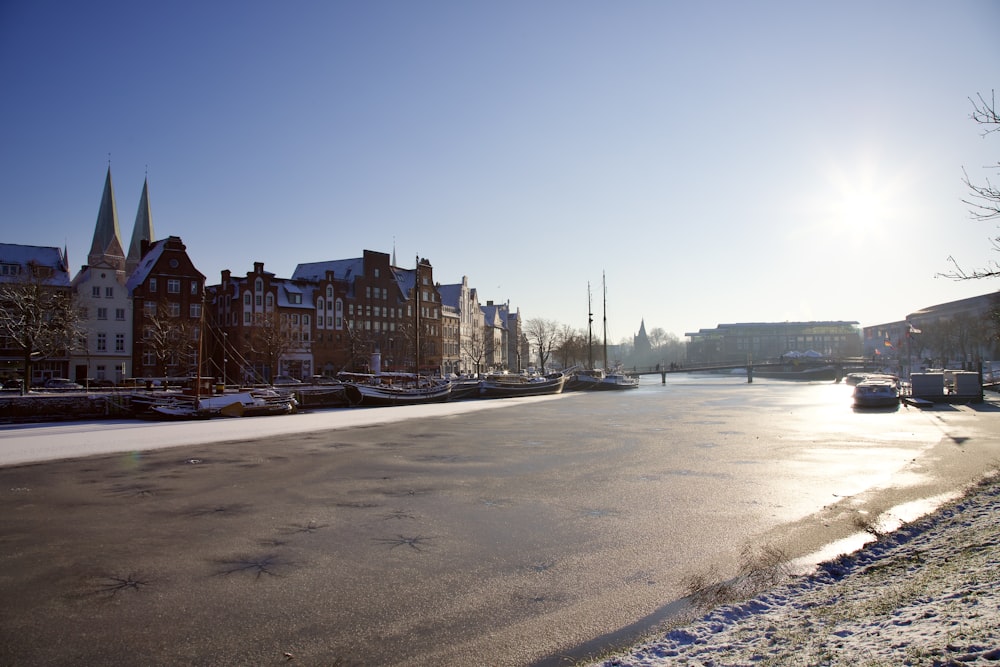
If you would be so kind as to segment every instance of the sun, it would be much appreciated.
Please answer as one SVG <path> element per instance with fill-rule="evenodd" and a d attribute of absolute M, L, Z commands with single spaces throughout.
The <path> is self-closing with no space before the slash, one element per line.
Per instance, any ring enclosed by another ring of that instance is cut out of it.
<path fill-rule="evenodd" d="M 892 181 L 880 179 L 877 168 L 870 164 L 860 164 L 850 171 L 835 169 L 831 171 L 827 199 L 827 214 L 824 221 L 825 231 L 832 236 L 845 237 L 855 242 L 862 242 L 886 235 L 895 214 L 893 206 L 894 190 Z"/>

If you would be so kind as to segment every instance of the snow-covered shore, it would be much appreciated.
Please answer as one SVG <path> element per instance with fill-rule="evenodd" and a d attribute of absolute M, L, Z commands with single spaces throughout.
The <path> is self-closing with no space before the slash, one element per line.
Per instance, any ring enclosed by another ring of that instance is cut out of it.
<path fill-rule="evenodd" d="M 672 665 L 961 665 L 1000 664 L 1000 514 L 1000 478 L 990 477 L 958 500 L 943 507 L 931 515 L 884 536 L 857 552 L 820 565 L 816 572 L 770 590 L 745 603 L 719 607 L 694 622 L 597 664 L 607 667 L 657 667 Z"/>

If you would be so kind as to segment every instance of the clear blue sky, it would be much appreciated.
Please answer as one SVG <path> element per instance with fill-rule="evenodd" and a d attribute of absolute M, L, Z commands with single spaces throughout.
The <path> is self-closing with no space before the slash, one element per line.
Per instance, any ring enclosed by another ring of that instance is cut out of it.
<path fill-rule="evenodd" d="M 543 317 L 585 329 L 588 280 L 600 322 L 602 271 L 606 271 L 611 340 L 633 335 L 642 321 L 678 335 L 722 322 L 845 319 L 870 324 L 894 320 L 924 306 L 994 291 L 997 282 L 958 283 L 933 276 L 950 269 L 949 255 L 971 269 L 998 258 L 989 243 L 997 228 L 968 218 L 962 168 L 978 181 L 999 176 L 983 168 L 1000 160 L 1000 135 L 984 138 L 970 118 L 970 96 L 1000 88 L 1000 2 L 601 2 L 588 0 L 527 2 L 58 2 L 7 0 L 0 4 L 0 242 L 68 246 L 74 273 L 87 258 L 110 152 L 123 240 L 128 243 L 146 170 L 157 237 L 181 236 L 198 268 L 214 283 L 223 268 L 245 274 L 257 260 L 282 277 L 304 262 L 360 256 L 364 249 L 396 253 L 401 267 L 427 256 L 442 284 L 468 278 L 483 300 L 510 301 L 526 318 Z"/>

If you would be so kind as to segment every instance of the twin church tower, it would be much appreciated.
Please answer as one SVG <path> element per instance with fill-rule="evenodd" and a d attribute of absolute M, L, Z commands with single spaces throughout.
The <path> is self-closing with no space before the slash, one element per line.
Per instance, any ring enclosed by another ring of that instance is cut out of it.
<path fill-rule="evenodd" d="M 105 267 L 129 275 L 134 271 L 141 259 L 143 241 L 151 243 L 155 240 L 148 191 L 148 178 L 145 178 L 127 255 L 123 248 L 112 181 L 110 165 L 109 164 L 92 244 L 87 260 L 88 267 Z"/>

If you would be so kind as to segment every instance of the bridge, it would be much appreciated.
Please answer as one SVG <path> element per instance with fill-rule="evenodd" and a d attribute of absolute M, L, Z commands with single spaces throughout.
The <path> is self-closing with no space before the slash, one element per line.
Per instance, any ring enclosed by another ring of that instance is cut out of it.
<path fill-rule="evenodd" d="M 753 375 L 758 374 L 762 377 L 784 375 L 791 379 L 797 374 L 801 374 L 802 379 L 808 379 L 809 371 L 819 371 L 825 369 L 832 369 L 832 375 L 836 381 L 840 380 L 846 372 L 877 369 L 877 365 L 862 357 L 851 357 L 836 359 L 821 358 L 795 359 L 772 359 L 739 363 L 733 362 L 698 363 L 689 365 L 673 364 L 659 364 L 653 367 L 635 367 L 624 371 L 629 376 L 660 375 L 664 384 L 668 374 L 704 372 L 720 372 L 747 369 L 748 382 L 752 382 Z"/>

